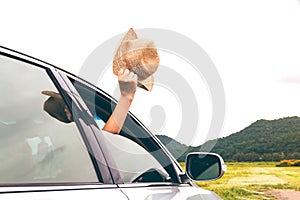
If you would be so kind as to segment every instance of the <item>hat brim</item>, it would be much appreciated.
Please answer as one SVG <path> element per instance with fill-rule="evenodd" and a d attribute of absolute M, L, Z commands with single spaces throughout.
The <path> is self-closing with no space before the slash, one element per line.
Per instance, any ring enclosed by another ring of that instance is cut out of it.
<path fill-rule="evenodd" d="M 152 75 L 150 76 L 146 79 L 141 81 L 138 81 L 138 87 L 139 87 L 148 91 L 152 91 L 153 87 L 154 80 L 154 76 Z"/>
<path fill-rule="evenodd" d="M 41 92 L 41 93 L 45 95 L 59 99 L 62 99 L 61 95 L 58 93 L 51 91 L 46 90 Z"/>

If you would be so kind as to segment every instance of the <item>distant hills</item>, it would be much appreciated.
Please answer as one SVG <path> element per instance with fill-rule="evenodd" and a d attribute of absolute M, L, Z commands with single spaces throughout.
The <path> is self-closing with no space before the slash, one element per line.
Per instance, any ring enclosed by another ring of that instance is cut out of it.
<path fill-rule="evenodd" d="M 300 117 L 288 117 L 275 120 L 259 120 L 242 130 L 226 137 L 208 141 L 202 145 L 194 147 L 182 144 L 166 136 L 158 135 L 157 136 L 178 161 L 184 161 L 187 153 L 195 151 L 208 151 L 220 154 L 224 159 L 226 161 L 279 161 L 283 159 L 300 159 Z"/>

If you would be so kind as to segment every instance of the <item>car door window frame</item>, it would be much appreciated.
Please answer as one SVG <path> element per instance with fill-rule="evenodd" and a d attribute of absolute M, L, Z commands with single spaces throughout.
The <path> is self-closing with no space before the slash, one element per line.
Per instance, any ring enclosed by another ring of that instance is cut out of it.
<path fill-rule="evenodd" d="M 151 154 L 156 158 L 162 156 L 159 160 L 162 160 L 166 163 L 161 163 L 169 174 L 171 178 L 172 183 L 178 184 L 182 182 L 180 174 L 184 174 L 178 164 L 171 155 L 165 148 L 152 134 L 131 112 L 129 112 L 126 119 L 123 128 L 119 134 L 137 143 L 142 146 L 147 150 L 151 152 L 156 151 L 158 152 Z M 117 101 L 112 97 L 100 89 L 89 83 L 73 75 L 68 75 L 71 82 L 77 82 L 76 84 L 83 86 L 88 92 L 92 92 L 96 95 L 98 95 L 102 98 L 105 98 L 109 102 L 113 104 L 111 107 L 114 108 L 116 105 Z M 110 163 L 114 163 L 110 169 L 112 170 L 116 169 L 116 165 L 112 159 L 108 151 L 105 155 L 110 161 Z M 107 146 L 104 139 L 99 139 L 99 143 L 102 145 Z M 131 125 L 130 124 L 135 126 L 135 130 L 131 130 L 127 127 Z M 124 181 L 115 181 L 119 184 L 124 184 Z M 115 177 L 115 180 L 120 180 L 120 175 L 117 176 L 119 177 Z M 98 135 L 102 135 L 99 127 L 95 127 L 97 128 L 100 134 Z M 169 186 L 170 182 L 164 182 Z M 146 149 L 150 147 L 152 149 Z M 111 113 L 107 114 L 110 115 Z M 131 132 L 134 131 L 135 133 Z"/>
<path fill-rule="evenodd" d="M 119 173 L 106 145 L 102 134 L 88 108 L 70 80 L 69 77 L 82 81 L 86 86 L 104 96 L 116 104 L 116 100 L 106 93 L 93 85 L 89 84 L 84 80 L 54 66 L 29 56 L 29 57 L 24 54 L 19 54 L 13 50 L 12 54 L 4 52 L 1 52 L 2 55 L 46 69 L 49 76 L 59 91 L 67 102 L 67 106 L 71 109 L 74 103 L 79 109 L 79 113 L 85 116 L 75 116 L 74 122 L 75 121 L 80 133 L 82 136 L 90 152 L 93 152 L 93 156 L 95 156 L 94 165 L 98 173 L 102 175 L 103 183 L 112 184 L 116 183 L 120 185 L 124 183 L 121 178 Z M 167 167 L 173 183 L 181 183 L 180 174 L 182 172 L 180 168 L 169 152 L 165 149 L 157 139 L 152 137 L 152 135 L 142 123 L 129 112 L 125 122 L 124 129 L 129 130 L 126 126 L 126 121 L 128 121 L 138 126 L 142 137 L 136 136 L 128 131 L 122 131 L 121 134 L 122 135 L 137 142 L 143 146 L 144 143 L 150 143 L 151 148 L 162 151 L 163 160 L 165 159 L 169 163 Z M 147 139 L 143 138 L 145 136 L 149 137 Z M 89 120 L 82 120 L 87 119 Z"/>

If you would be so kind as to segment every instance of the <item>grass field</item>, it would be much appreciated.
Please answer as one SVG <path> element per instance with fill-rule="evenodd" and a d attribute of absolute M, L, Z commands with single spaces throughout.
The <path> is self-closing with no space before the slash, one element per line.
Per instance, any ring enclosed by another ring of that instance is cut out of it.
<path fill-rule="evenodd" d="M 271 196 L 266 194 L 265 192 L 270 190 L 277 189 L 290 189 L 300 191 L 300 167 L 275 167 L 276 163 L 272 162 L 259 162 L 249 163 L 227 162 L 227 170 L 222 178 L 218 180 L 209 182 L 196 182 L 201 187 L 213 191 L 218 194 L 221 198 L 225 200 L 227 199 L 231 200 L 240 199 L 255 199 L 262 200 L 275 199 Z"/>

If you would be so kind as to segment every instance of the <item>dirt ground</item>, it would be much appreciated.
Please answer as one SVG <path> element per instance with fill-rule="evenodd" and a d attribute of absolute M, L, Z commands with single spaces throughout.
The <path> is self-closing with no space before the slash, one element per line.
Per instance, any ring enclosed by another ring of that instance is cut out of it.
<path fill-rule="evenodd" d="M 275 197 L 280 200 L 300 200 L 300 191 L 288 190 L 270 190 L 272 191 L 268 191 L 265 193 L 273 195 Z"/>

